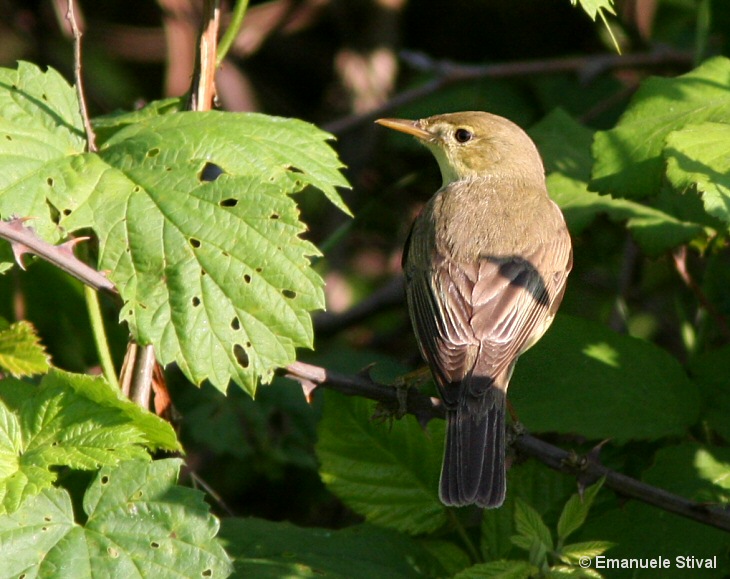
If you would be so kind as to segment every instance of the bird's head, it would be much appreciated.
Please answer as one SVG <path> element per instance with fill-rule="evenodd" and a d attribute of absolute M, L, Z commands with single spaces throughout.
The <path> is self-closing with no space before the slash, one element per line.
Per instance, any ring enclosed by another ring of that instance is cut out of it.
<path fill-rule="evenodd" d="M 535 179 L 544 180 L 544 170 L 540 156 L 533 142 L 521 128 L 505 118 L 484 112 L 460 112 L 433 116 L 415 121 L 402 119 L 378 119 L 376 122 L 386 127 L 412 135 L 428 147 L 437 159 L 445 185 L 454 181 L 485 177 L 526 180 Z"/>

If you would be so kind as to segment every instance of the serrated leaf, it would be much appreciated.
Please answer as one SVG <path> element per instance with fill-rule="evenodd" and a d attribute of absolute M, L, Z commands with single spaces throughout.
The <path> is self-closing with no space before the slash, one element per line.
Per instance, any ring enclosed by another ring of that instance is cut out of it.
<path fill-rule="evenodd" d="M 579 433 L 589 439 L 600 440 L 611 437 L 616 442 L 637 439 L 651 440 L 664 436 L 682 433 L 698 419 L 700 402 L 697 387 L 688 378 L 683 368 L 675 358 L 662 349 L 646 341 L 613 332 L 601 324 L 580 318 L 559 314 L 543 339 L 519 359 L 510 386 L 510 398 L 521 420 L 533 432 Z"/>
<path fill-rule="evenodd" d="M 566 503 L 562 511 L 557 525 L 558 539 L 561 544 L 567 537 L 583 525 L 594 500 L 603 484 L 603 478 L 596 483 L 585 489 L 582 495 L 575 493 Z"/>
<path fill-rule="evenodd" d="M 115 577 L 136 578 L 158 576 L 223 578 L 231 572 L 231 564 L 226 554 L 215 538 L 219 524 L 211 515 L 201 493 L 175 485 L 181 461 L 173 458 L 152 463 L 128 461 L 115 468 L 103 468 L 89 488 L 84 499 L 85 524 L 76 523 L 70 498 L 65 490 L 49 489 L 25 503 L 16 513 L 0 517 L 0 558 L 3 562 L 1 577 L 46 577 L 82 579 L 94 577 Z"/>
<path fill-rule="evenodd" d="M 443 449 L 444 426 L 442 421 L 432 420 L 425 431 L 411 415 L 390 424 L 371 420 L 376 406 L 370 401 L 355 397 L 349 397 L 327 391 L 323 417 L 318 430 L 319 438 L 317 453 L 321 463 L 320 473 L 326 485 L 352 509 L 365 517 L 371 523 L 414 534 L 432 532 L 447 522 L 445 509 L 438 499 L 438 480 Z"/>
<path fill-rule="evenodd" d="M 309 258 L 319 254 L 314 245 L 299 238 L 305 228 L 289 195 L 310 186 L 320 189 L 339 209 L 349 213 L 336 188 L 349 186 L 340 171 L 342 165 L 327 141 L 332 137 L 306 122 L 251 113 L 185 112 L 167 114 L 167 104 L 151 105 L 142 111 L 100 121 L 99 127 L 105 130 L 98 153 L 84 153 L 84 137 L 74 90 L 55 72 L 42 73 L 33 65 L 22 64 L 17 71 L 1 69 L 0 88 L 0 142 L 0 216 L 33 216 L 33 227 L 44 240 L 57 241 L 62 233 L 92 227 L 100 241 L 100 269 L 109 271 L 125 302 L 122 314 L 139 344 L 153 343 L 161 364 L 176 362 L 187 376 L 197 384 L 207 379 L 223 391 L 232 378 L 251 394 L 259 381 L 270 382 L 274 369 L 293 362 L 296 346 L 311 347 L 313 339 L 309 312 L 324 306 L 321 278 L 311 270 Z"/>
<path fill-rule="evenodd" d="M 584 542 L 576 543 L 562 546 L 558 554 L 561 560 L 570 564 L 579 563 L 581 558 L 585 557 L 592 559 L 610 549 L 615 544 L 607 541 L 588 541 Z"/>
<path fill-rule="evenodd" d="M 442 570 L 425 548 L 406 535 L 390 530 L 364 524 L 337 530 L 314 528 L 301 528 L 286 522 L 275 522 L 252 518 L 227 518 L 222 521 L 220 537 L 229 554 L 235 559 L 235 577 L 254 577 L 258 579 L 289 577 L 320 577 L 349 579 L 425 577 L 445 576 Z"/>
<path fill-rule="evenodd" d="M 143 434 L 143 443 L 154 451 L 162 450 L 174 452 L 182 452 L 182 448 L 171 424 L 165 420 L 133 403 L 117 389 L 113 388 L 102 378 L 70 373 L 55 369 L 41 381 L 41 388 L 58 388 L 71 390 L 80 396 L 104 408 L 118 410 Z"/>
<path fill-rule="evenodd" d="M 537 542 L 542 545 L 547 552 L 553 551 L 553 540 L 550 531 L 543 521 L 539 513 L 533 507 L 518 498 L 515 505 L 515 528 L 519 536 L 529 539 L 533 542 Z"/>
<path fill-rule="evenodd" d="M 101 465 L 115 465 L 121 460 L 132 458 L 148 459 L 149 455 L 143 447 L 145 436 L 120 408 L 112 404 L 102 405 L 84 392 L 92 378 L 69 375 L 53 371 L 44 378 L 39 387 L 9 379 L 0 382 L 0 412 L 4 428 L 0 444 L 3 466 L 0 481 L 0 512 L 11 512 L 17 509 L 23 501 L 49 487 L 56 479 L 58 466 L 65 466 L 76 469 L 94 470 Z M 68 383 L 75 383 L 77 389 L 70 388 Z"/>
<path fill-rule="evenodd" d="M 35 374 L 41 374 L 48 371 L 50 359 L 31 324 L 23 320 L 10 325 L 4 324 L 0 332 L 0 367 L 15 377 L 29 376 Z"/>
<path fill-rule="evenodd" d="M 695 188 L 701 196 L 706 211 L 728 224 L 730 219 L 730 159 L 728 143 L 730 139 L 730 125 L 722 123 L 704 123 L 696 125 L 689 125 L 681 130 L 670 133 L 667 137 L 664 153 L 667 163 L 667 176 L 673 186 L 679 190 Z"/>
<path fill-rule="evenodd" d="M 271 118 L 263 115 L 208 112 L 170 114 L 127 127 L 114 134 L 98 153 L 108 169 L 88 201 L 62 223 L 70 229 L 91 225 L 100 237 L 99 269 L 108 271 L 125 301 L 122 314 L 139 343 L 153 343 L 161 364 L 175 362 L 195 384 L 207 379 L 223 391 L 232 378 L 252 395 L 259 380 L 269 382 L 275 369 L 293 362 L 297 346 L 311 347 L 313 338 L 309 311 L 324 307 L 322 280 L 312 269 L 308 258 L 318 254 L 316 247 L 298 236 L 304 231 L 295 202 L 288 196 L 308 184 L 318 187 L 334 200 L 336 186 L 346 186 L 337 157 L 325 142 L 328 135 L 301 121 Z M 212 164 L 224 173 L 208 182 Z"/>
<path fill-rule="evenodd" d="M 560 206 L 572 234 L 578 235 L 595 220 L 598 215 L 605 214 L 613 221 L 625 221 L 635 240 L 648 255 L 657 255 L 705 234 L 703 226 L 680 214 L 627 199 L 614 198 L 610 195 L 600 195 L 587 189 L 593 161 L 590 152 L 593 132 L 573 119 L 566 113 L 558 109 L 548 115 L 529 131 L 538 146 L 548 171 L 547 184 L 551 197 Z"/>
<path fill-rule="evenodd" d="M 0 217 L 6 219 L 13 215 L 33 217 L 33 227 L 45 240 L 56 241 L 61 237 L 54 208 L 67 205 L 54 186 L 55 175 L 68 163 L 69 156 L 82 154 L 86 143 L 75 90 L 53 68 L 44 72 L 35 65 L 20 61 L 17 69 L 0 68 Z"/>
<path fill-rule="evenodd" d="M 500 560 L 474 565 L 454 575 L 454 579 L 528 579 L 536 576 L 539 572 L 538 568 L 525 561 L 507 560 Z"/>
<path fill-rule="evenodd" d="M 692 124 L 708 121 L 719 122 L 730 122 L 730 91 L 726 88 L 730 71 L 730 60 L 723 57 L 714 57 L 691 72 L 676 78 L 650 78 L 643 82 L 616 127 L 610 130 L 596 133 L 593 150 L 595 160 L 591 188 L 602 193 L 611 193 L 617 196 L 639 198 L 658 194 L 664 172 L 662 152 L 668 134 Z"/>

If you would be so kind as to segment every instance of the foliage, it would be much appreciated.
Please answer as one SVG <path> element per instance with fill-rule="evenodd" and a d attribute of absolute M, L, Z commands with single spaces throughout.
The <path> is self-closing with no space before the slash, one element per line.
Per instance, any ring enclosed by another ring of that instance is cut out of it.
<path fill-rule="evenodd" d="M 76 250 L 80 257 L 110 277 L 121 296 L 101 302 L 115 361 L 119 362 L 128 336 L 154 347 L 172 392 L 178 429 L 126 399 L 102 378 L 88 375 L 95 362 L 80 285 L 46 264 L 27 258 L 28 273 L 11 271 L 0 279 L 0 315 L 0 332 L 0 576 L 365 577 L 601 577 L 594 558 L 716 557 L 717 567 L 700 571 L 702 577 L 722 577 L 730 571 L 727 533 L 578 481 L 520 457 L 510 457 L 507 500 L 500 510 L 446 509 L 437 495 L 444 426 L 440 420 L 383 419 L 383 409 L 365 398 L 319 391 L 308 406 L 296 385 L 273 374 L 298 358 L 349 374 L 364 373 L 383 383 L 410 384 L 417 353 L 404 311 L 391 301 L 334 329 L 317 332 L 310 315 L 325 306 L 324 278 L 330 307 L 363 299 L 390 277 L 414 210 L 440 185 L 433 160 L 403 137 L 371 133 L 362 123 L 337 137 L 293 116 L 332 121 L 332 105 L 351 85 L 325 90 L 323 80 L 353 54 L 346 30 L 339 57 L 303 74 L 293 65 L 281 74 L 288 98 L 275 91 L 279 68 L 266 59 L 279 55 L 298 66 L 338 39 L 312 45 L 312 36 L 289 38 L 295 19 L 260 49 L 277 48 L 247 66 L 271 113 L 186 112 L 181 98 L 155 100 L 134 111 L 108 112 L 138 95 L 130 75 L 90 43 L 84 74 L 104 114 L 91 119 L 98 149 L 89 150 L 76 90 L 57 69 L 21 61 L 0 70 L 0 218 L 23 223 L 62 254 L 69 235 L 92 237 Z M 725 38 L 730 8 L 720 3 L 661 0 L 652 31 L 632 30 L 627 17 L 606 20 L 615 10 L 611 0 L 571 0 L 604 25 L 626 53 L 638 52 L 650 38 L 696 55 L 691 71 L 661 58 L 654 77 L 628 64 L 613 72 L 587 60 L 577 74 L 442 82 L 445 68 L 426 62 L 417 73 L 404 69 L 400 80 L 422 97 L 393 111 L 395 117 L 483 107 L 526 125 L 545 161 L 548 189 L 566 216 L 574 241 L 575 266 L 561 312 L 544 339 L 519 360 L 509 394 L 521 423 L 533 433 L 655 487 L 710 506 L 730 503 L 728 320 L 730 313 L 729 199 L 730 63 Z M 593 27 L 588 44 L 572 37 L 574 21 L 540 22 L 540 28 L 496 27 L 513 3 L 467 2 L 435 21 L 418 19 L 437 3 L 424 2 L 404 13 L 405 45 L 420 50 L 444 46 L 444 57 L 473 61 L 540 57 L 544 54 L 580 51 L 601 41 Z M 208 490 L 215 517 L 199 492 L 178 484 L 184 448 L 192 479 Z M 674 563 L 670 569 L 617 571 L 614 576 L 681 577 L 687 573 Z M 2 241 L 0 271 L 12 270 L 12 257 L 28 250 Z M 558 8 L 514 3 L 520 19 Z M 341 158 L 348 160 L 354 191 L 346 206 L 338 191 L 348 187 Z M 507 33 L 498 56 L 485 47 Z M 371 84 L 387 67 L 381 59 L 372 68 Z M 439 90 L 422 91 L 424 78 Z M 417 387 L 436 395 L 429 383 Z"/>

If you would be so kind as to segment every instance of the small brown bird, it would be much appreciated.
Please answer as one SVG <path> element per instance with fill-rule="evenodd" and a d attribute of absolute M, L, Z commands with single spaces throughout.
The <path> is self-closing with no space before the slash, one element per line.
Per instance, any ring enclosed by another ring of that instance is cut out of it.
<path fill-rule="evenodd" d="M 433 116 L 422 120 L 380 119 L 379 124 L 414 136 L 429 148 L 438 161 L 444 184 L 429 201 L 413 224 L 403 255 L 408 307 L 421 352 L 431 368 L 446 410 L 447 426 L 444 457 L 440 483 L 440 498 L 445 505 L 462 506 L 472 504 L 490 508 L 499 507 L 504 501 L 506 489 L 505 456 L 505 408 L 507 387 L 518 357 L 539 340 L 551 323 L 561 301 L 572 264 L 571 240 L 562 213 L 547 193 L 542 160 L 532 140 L 517 125 L 501 117 L 483 112 L 465 112 Z"/>

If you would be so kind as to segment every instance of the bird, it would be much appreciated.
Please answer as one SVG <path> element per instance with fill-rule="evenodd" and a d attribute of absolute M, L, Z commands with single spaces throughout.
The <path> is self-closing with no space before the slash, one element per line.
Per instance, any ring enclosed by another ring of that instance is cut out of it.
<path fill-rule="evenodd" d="M 439 166 L 443 183 L 415 219 L 404 248 L 402 261 L 408 310 L 420 352 L 429 366 L 445 409 L 447 425 L 438 496 L 444 505 L 460 507 L 475 504 L 484 509 L 501 507 L 506 497 L 506 433 L 505 416 L 507 388 L 518 358 L 541 338 L 551 324 L 563 297 L 573 260 L 571 238 L 561 210 L 548 194 L 543 163 L 536 145 L 518 125 L 502 117 L 478 110 L 437 115 L 417 120 L 386 118 L 376 120 L 381 125 L 413 136 L 431 151 Z"/>

